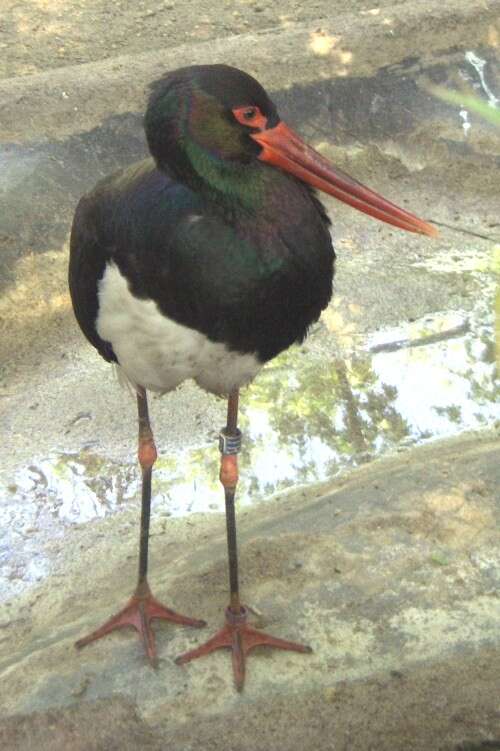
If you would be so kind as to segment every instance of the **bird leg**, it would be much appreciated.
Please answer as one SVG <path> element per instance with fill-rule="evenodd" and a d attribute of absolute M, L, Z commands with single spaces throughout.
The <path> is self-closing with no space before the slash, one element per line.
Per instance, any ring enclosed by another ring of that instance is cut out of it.
<path fill-rule="evenodd" d="M 179 624 L 200 627 L 207 625 L 205 621 L 184 616 L 164 606 L 152 595 L 147 579 L 149 534 L 151 502 L 151 488 L 152 470 L 157 454 L 149 418 L 146 391 L 141 386 L 137 393 L 139 432 L 139 443 L 138 454 L 142 472 L 142 495 L 138 583 L 134 593 L 127 603 L 125 607 L 96 630 L 76 642 L 75 647 L 80 648 L 104 636 L 114 630 L 128 626 L 134 627 L 142 639 L 146 653 L 152 666 L 156 668 L 157 662 L 154 633 L 151 627 L 151 620 L 156 619 L 166 620 Z"/>
<path fill-rule="evenodd" d="M 221 467 L 220 478 L 225 494 L 226 522 L 229 569 L 230 603 L 225 612 L 225 625 L 211 638 L 205 643 L 194 649 L 183 654 L 176 659 L 177 664 L 181 664 L 206 655 L 220 648 L 228 648 L 232 650 L 232 661 L 235 686 L 239 692 L 243 689 L 245 674 L 245 663 L 248 652 L 255 647 L 264 646 L 305 653 L 312 652 L 311 647 L 274 637 L 250 626 L 247 622 L 247 608 L 241 604 L 239 592 L 235 507 L 234 502 L 238 476 L 237 456 L 241 446 L 241 433 L 237 427 L 238 398 L 240 393 L 236 390 L 230 394 L 228 401 L 227 424 L 220 434 Z"/>

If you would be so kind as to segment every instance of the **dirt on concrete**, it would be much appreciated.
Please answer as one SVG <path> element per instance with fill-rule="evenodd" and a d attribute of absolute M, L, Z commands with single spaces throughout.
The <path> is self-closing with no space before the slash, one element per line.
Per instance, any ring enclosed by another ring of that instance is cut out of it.
<path fill-rule="evenodd" d="M 85 63 L 45 68 L 35 75 L 0 78 L 0 140 L 18 142 L 27 139 L 42 139 L 67 135 L 75 131 L 75 124 L 82 130 L 90 130 L 111 115 L 143 111 L 148 84 L 168 71 L 186 65 L 224 62 L 242 68 L 258 78 L 272 92 L 331 80 L 370 76 L 379 69 L 417 69 L 430 64 L 444 52 L 463 59 L 463 49 L 495 49 L 499 42 L 498 14 L 500 0 L 464 4 L 461 0 L 428 0 L 419 4 L 407 0 L 361 11 L 358 3 L 343 13 L 337 7 L 318 21 L 296 21 L 288 27 L 276 21 L 260 31 L 251 26 L 247 32 L 225 36 L 218 33 L 211 39 L 156 46 L 146 33 L 137 52 L 129 43 L 118 53 L 107 58 L 93 57 L 92 50 L 99 38 L 93 30 L 85 42 Z M 114 24 L 106 25 L 103 40 L 113 33 Z M 98 3 L 105 12 L 113 12 L 109 3 Z M 135 5 L 127 4 L 128 12 L 133 14 Z"/>
<path fill-rule="evenodd" d="M 125 54 L 130 55 L 232 36 L 278 28 L 286 30 L 298 24 L 321 20 L 331 15 L 333 5 L 326 0 L 311 0 L 306 3 L 296 0 L 280 1 L 269 3 L 256 0 L 140 0 L 133 2 L 114 0 L 105 3 L 100 0 L 2 0 L 0 21 L 0 78 L 30 75 L 46 70 L 82 63 L 94 62 Z M 334 12 L 379 13 L 386 8 L 392 12 L 399 3 L 386 1 L 375 5 L 369 0 L 336 0 Z"/>

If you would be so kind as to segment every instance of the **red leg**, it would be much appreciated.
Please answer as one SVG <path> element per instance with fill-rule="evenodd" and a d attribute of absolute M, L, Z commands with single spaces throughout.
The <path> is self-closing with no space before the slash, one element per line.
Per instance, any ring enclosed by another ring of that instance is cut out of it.
<path fill-rule="evenodd" d="M 206 625 L 205 621 L 183 616 L 164 606 L 152 595 L 147 580 L 152 468 L 157 456 L 156 449 L 150 424 L 145 390 L 139 387 L 137 395 L 139 426 L 139 460 L 142 470 L 142 500 L 140 534 L 138 583 L 135 592 L 123 609 L 107 621 L 99 628 L 76 642 L 75 646 L 79 648 L 106 635 L 116 629 L 131 626 L 137 630 L 142 640 L 148 657 L 152 665 L 156 666 L 156 653 L 154 633 L 151 627 L 151 620 L 156 619 L 166 620 L 179 624 L 200 627 Z"/>
<path fill-rule="evenodd" d="M 250 650 L 259 646 L 264 646 L 303 653 L 309 653 L 313 650 L 308 646 L 275 637 L 265 633 L 247 624 L 247 609 L 242 607 L 240 614 L 233 613 L 229 607 L 225 610 L 226 623 L 215 635 L 202 645 L 180 656 L 175 660 L 179 665 L 206 655 L 218 649 L 227 648 L 232 650 L 232 661 L 235 684 L 238 691 L 242 690 L 244 683 L 246 657 Z"/>
<path fill-rule="evenodd" d="M 241 434 L 237 427 L 238 391 L 234 391 L 229 396 L 226 428 L 221 431 L 220 449 L 222 454 L 220 474 L 220 479 L 225 491 L 226 521 L 229 566 L 230 604 L 226 611 L 226 623 L 215 635 L 204 644 L 178 657 L 175 662 L 181 664 L 206 655 L 217 649 L 228 648 L 232 650 L 232 661 L 235 684 L 238 691 L 242 691 L 245 675 L 245 659 L 250 650 L 258 646 L 263 646 L 305 653 L 312 652 L 310 647 L 274 637 L 247 625 L 247 610 L 240 604 L 238 576 L 238 564 L 234 499 L 238 478 L 237 454 L 240 448 Z"/>

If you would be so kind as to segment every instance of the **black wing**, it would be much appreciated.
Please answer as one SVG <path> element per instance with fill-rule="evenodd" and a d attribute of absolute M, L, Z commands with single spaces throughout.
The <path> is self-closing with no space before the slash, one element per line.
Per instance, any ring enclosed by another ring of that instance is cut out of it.
<path fill-rule="evenodd" d="M 110 362 L 116 362 L 117 358 L 110 343 L 101 339 L 96 330 L 96 321 L 98 313 L 98 284 L 103 275 L 110 253 L 103 244 L 99 236 L 94 193 L 82 198 L 77 206 L 73 222 L 70 241 L 70 252 L 68 282 L 75 316 L 82 331 L 86 337 L 104 359 Z"/>
<path fill-rule="evenodd" d="M 144 236 L 144 227 L 137 226 L 136 215 L 140 213 L 134 204 L 135 196 L 139 195 L 146 204 L 151 200 L 149 189 L 150 184 L 163 186 L 169 180 L 159 173 L 151 159 L 146 159 L 108 176 L 98 183 L 92 191 L 81 199 L 76 208 L 70 239 L 69 288 L 75 315 L 83 333 L 104 359 L 110 362 L 118 362 L 111 343 L 103 340 L 96 331 L 96 323 L 99 309 L 98 288 L 108 262 L 114 260 L 120 245 L 128 246 L 136 236 L 141 243 Z"/>

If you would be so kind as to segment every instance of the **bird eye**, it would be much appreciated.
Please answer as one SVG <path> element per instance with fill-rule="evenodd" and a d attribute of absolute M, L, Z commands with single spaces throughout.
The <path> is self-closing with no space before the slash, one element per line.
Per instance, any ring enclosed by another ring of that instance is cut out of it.
<path fill-rule="evenodd" d="M 262 114 L 258 106 L 245 106 L 232 109 L 233 114 L 237 121 L 244 125 L 249 125 L 253 128 L 257 127 L 262 129 L 266 127 L 267 117 Z"/>

